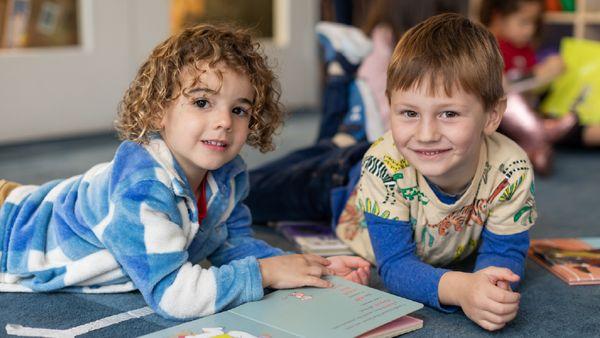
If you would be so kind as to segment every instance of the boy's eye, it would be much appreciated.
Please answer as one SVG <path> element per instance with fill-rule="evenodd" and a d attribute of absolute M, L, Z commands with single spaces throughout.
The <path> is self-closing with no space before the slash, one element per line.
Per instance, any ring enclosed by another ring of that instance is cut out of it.
<path fill-rule="evenodd" d="M 444 111 L 439 115 L 444 118 L 453 118 L 458 116 L 458 113 L 453 111 Z"/>
<path fill-rule="evenodd" d="M 200 108 L 206 108 L 208 106 L 209 102 L 205 99 L 199 99 L 194 102 L 195 105 Z"/>
<path fill-rule="evenodd" d="M 241 107 L 235 107 L 234 109 L 233 107 L 232 113 L 236 115 L 241 117 L 245 117 L 248 113 L 247 110 Z"/>
<path fill-rule="evenodd" d="M 411 110 L 403 110 L 405 111 L 401 111 L 401 115 L 407 118 L 416 118 L 420 115 L 416 112 Z"/>

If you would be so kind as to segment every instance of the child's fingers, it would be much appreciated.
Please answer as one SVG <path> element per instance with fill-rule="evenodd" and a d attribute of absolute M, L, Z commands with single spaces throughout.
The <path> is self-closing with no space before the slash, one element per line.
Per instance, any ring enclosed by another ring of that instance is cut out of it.
<path fill-rule="evenodd" d="M 369 281 L 370 274 L 370 270 L 369 270 L 365 268 L 358 268 L 360 269 L 356 270 L 355 271 L 359 279 L 359 283 L 363 285 L 368 285 Z"/>
<path fill-rule="evenodd" d="M 505 303 L 493 302 L 493 301 L 484 309 L 492 313 L 499 315 L 506 315 L 514 313 L 518 312 L 519 304 L 518 302 L 512 303 Z"/>
<path fill-rule="evenodd" d="M 499 280 L 502 280 L 510 282 L 518 282 L 520 278 L 517 274 L 513 273 L 510 269 L 507 268 L 495 267 L 492 266 L 485 269 L 485 274 L 493 278 L 494 279 L 494 283 Z"/>
<path fill-rule="evenodd" d="M 361 257 L 355 256 L 340 256 L 343 260 L 346 266 L 352 269 L 366 268 L 370 268 L 371 264 L 366 260 Z"/>
<path fill-rule="evenodd" d="M 482 311 L 482 319 L 486 320 L 491 323 L 496 324 L 498 324 L 502 325 L 507 323 L 513 319 L 514 319 L 517 313 L 518 312 L 514 312 L 502 315 L 497 314 L 487 311 Z"/>
<path fill-rule="evenodd" d="M 508 291 L 512 291 L 512 290 L 509 283 L 503 280 L 500 280 L 496 282 L 496 285 L 501 288 Z"/>
<path fill-rule="evenodd" d="M 353 271 L 344 276 L 344 279 L 351 281 L 355 283 L 361 284 L 360 277 L 359 277 L 357 272 L 355 271 Z"/>
<path fill-rule="evenodd" d="M 320 277 L 324 275 L 331 275 L 332 271 L 329 269 L 320 265 L 316 264 L 314 265 L 310 265 L 307 269 L 307 274 L 311 276 Z"/>
<path fill-rule="evenodd" d="M 327 266 L 331 264 L 331 262 L 327 259 L 321 256 L 316 255 L 312 254 L 304 254 L 305 259 L 309 262 L 312 263 L 316 263 L 325 266 Z"/>
<path fill-rule="evenodd" d="M 479 325 L 483 328 L 489 331 L 493 331 L 498 330 L 504 327 L 506 325 L 504 324 L 497 324 L 490 322 L 486 320 L 480 319 L 482 320 L 478 320 L 477 323 Z"/>
<path fill-rule="evenodd" d="M 318 277 L 312 276 L 306 276 L 303 281 L 304 286 L 312 286 L 316 287 L 325 288 L 331 287 L 334 285 L 330 282 L 322 279 Z"/>
<path fill-rule="evenodd" d="M 520 300 L 520 294 L 516 292 L 504 290 L 499 288 L 494 288 L 489 294 L 490 299 L 491 299 L 496 302 L 501 303 L 518 303 Z"/>

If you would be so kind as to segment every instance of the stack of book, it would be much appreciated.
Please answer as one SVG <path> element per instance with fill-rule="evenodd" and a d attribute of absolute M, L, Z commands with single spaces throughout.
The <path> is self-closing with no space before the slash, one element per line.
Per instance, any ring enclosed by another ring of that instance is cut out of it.
<path fill-rule="evenodd" d="M 538 239 L 532 240 L 530 248 L 529 255 L 532 259 L 570 285 L 583 285 L 600 284 L 600 237 L 588 237 L 586 238 L 560 238 Z"/>
<path fill-rule="evenodd" d="M 354 254 L 349 247 L 337 238 L 329 225 L 321 223 L 307 222 L 280 222 L 275 224 L 275 228 L 288 240 L 294 244 L 302 253 L 311 253 L 324 256 L 345 255 L 352 255 Z"/>

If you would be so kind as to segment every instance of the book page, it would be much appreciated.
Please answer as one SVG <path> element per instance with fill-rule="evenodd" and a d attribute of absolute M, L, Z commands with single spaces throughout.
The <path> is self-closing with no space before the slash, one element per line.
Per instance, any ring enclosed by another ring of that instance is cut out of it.
<path fill-rule="evenodd" d="M 140 338 L 175 338 L 189 336 L 204 335 L 204 337 L 223 337 L 224 334 L 228 334 L 233 337 L 249 337 L 251 336 L 259 338 L 274 337 L 291 338 L 298 337 L 272 327 L 269 327 L 227 311 L 188 322 L 143 336 Z"/>
<path fill-rule="evenodd" d="M 242 316 L 297 335 L 311 337 L 354 337 L 366 332 L 421 308 L 421 304 L 378 290 L 347 281 L 338 277 L 329 277 L 334 284 L 334 288 L 302 288 L 276 291 L 266 296 L 260 301 L 245 304 L 230 311 Z"/>

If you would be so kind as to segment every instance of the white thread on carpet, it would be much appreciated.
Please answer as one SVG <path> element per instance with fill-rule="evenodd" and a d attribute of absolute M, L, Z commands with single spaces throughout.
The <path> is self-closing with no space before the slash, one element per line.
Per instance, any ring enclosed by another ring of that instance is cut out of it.
<path fill-rule="evenodd" d="M 43 337 L 62 338 L 73 337 L 116 324 L 125 321 L 146 316 L 153 313 L 152 309 L 148 307 L 141 308 L 121 313 L 104 318 L 68 329 L 61 330 L 40 328 L 27 327 L 16 324 L 6 324 L 6 330 L 7 334 L 28 337 Z"/>

